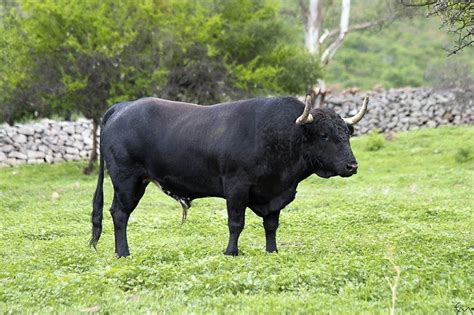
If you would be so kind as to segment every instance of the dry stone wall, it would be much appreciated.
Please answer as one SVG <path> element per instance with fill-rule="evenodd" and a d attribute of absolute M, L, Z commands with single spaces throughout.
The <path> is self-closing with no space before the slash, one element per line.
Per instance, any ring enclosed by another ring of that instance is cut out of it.
<path fill-rule="evenodd" d="M 335 109 L 337 113 L 344 117 L 355 115 L 362 102 L 363 97 L 368 95 L 370 99 L 368 112 L 362 121 L 356 125 L 356 134 L 364 134 L 376 128 L 381 132 L 414 130 L 425 127 L 435 127 L 446 124 L 451 125 L 474 124 L 474 87 L 461 89 L 457 88 L 440 90 L 429 88 L 415 88 L 393 89 L 387 91 L 377 92 L 373 91 L 353 94 L 348 93 L 336 95 L 328 98 L 326 105 Z"/>
<path fill-rule="evenodd" d="M 465 124 L 474 124 L 474 88 L 461 90 L 457 89 L 444 90 L 440 91 L 430 88 L 407 88 L 378 92 L 372 91 L 367 93 L 341 94 L 328 97 L 326 105 L 333 108 L 342 116 L 350 116 L 356 113 L 365 95 L 370 96 L 369 110 L 365 117 L 356 127 L 356 134 L 364 134 L 375 128 L 383 132 L 412 130 L 425 127 L 435 127 L 446 124 L 456 125 Z M 2 125 L 0 129 L 0 166 L 6 166 L 27 163 L 55 163 L 66 161 L 88 159 L 92 149 L 92 139 L 91 135 L 92 125 L 90 121 L 82 119 L 75 122 L 60 122 L 49 120 L 43 120 L 30 124 L 19 124 L 13 127 Z"/>
<path fill-rule="evenodd" d="M 21 124 L 11 127 L 8 126 L 0 128 L 0 166 L 22 164 L 26 163 L 30 164 L 39 163 L 56 163 L 64 161 L 69 161 L 87 159 L 92 151 L 92 135 L 91 137 L 92 124 L 89 120 L 81 119 L 75 122 L 59 122 L 51 120 L 42 120 L 38 122 L 30 124 Z"/>

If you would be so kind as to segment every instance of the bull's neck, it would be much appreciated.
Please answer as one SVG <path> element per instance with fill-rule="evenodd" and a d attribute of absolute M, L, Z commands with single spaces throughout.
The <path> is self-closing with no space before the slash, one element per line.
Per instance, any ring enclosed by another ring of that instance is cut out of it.
<path fill-rule="evenodd" d="M 308 143 L 302 139 L 305 139 L 300 132 L 295 132 L 290 143 L 291 150 L 292 154 L 293 175 L 293 179 L 298 183 L 313 174 L 315 170 L 315 165 L 311 158 L 310 152 L 308 149 Z"/>

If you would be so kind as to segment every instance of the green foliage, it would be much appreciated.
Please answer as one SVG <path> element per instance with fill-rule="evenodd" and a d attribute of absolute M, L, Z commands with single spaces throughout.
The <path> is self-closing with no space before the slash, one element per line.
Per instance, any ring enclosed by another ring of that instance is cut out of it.
<path fill-rule="evenodd" d="M 28 55 L 30 49 L 23 43 L 27 42 L 25 32 L 21 27 L 16 17 L 18 13 L 16 7 L 7 3 L 1 7 L 0 14 L 0 44 L 0 119 L 11 124 L 15 121 L 23 117 L 29 117 L 33 116 L 35 109 L 32 105 L 32 103 L 28 104 L 28 100 L 30 100 L 35 93 L 34 89 L 30 89 L 32 80 L 29 74 L 28 67 L 32 62 Z"/>
<path fill-rule="evenodd" d="M 456 162 L 461 163 L 465 163 L 473 159 L 474 159 L 474 155 L 471 148 L 467 147 L 468 148 L 459 148 L 456 153 L 454 157 L 455 157 Z"/>
<path fill-rule="evenodd" d="M 451 74 L 449 78 L 450 82 L 441 82 L 445 84 L 456 80 L 462 80 L 468 76 L 474 76 L 474 59 L 468 48 L 458 55 L 447 57 L 446 45 L 449 41 L 448 36 L 442 31 L 433 27 L 433 23 L 440 23 L 434 19 L 427 19 L 421 15 L 410 19 L 405 19 L 397 21 L 380 29 L 349 33 L 346 38 L 343 45 L 337 52 L 334 58 L 328 66 L 326 78 L 328 83 L 338 85 L 343 88 L 355 86 L 365 89 L 371 89 L 375 86 L 381 85 L 386 88 L 392 88 L 408 86 L 418 86 L 439 84 L 439 78 Z M 452 71 L 459 68 L 463 71 Z"/>
<path fill-rule="evenodd" d="M 385 143 L 385 138 L 383 134 L 381 134 L 379 130 L 375 129 L 370 132 L 370 133 L 367 137 L 366 146 L 366 150 L 371 151 L 377 151 L 384 147 Z"/>
<path fill-rule="evenodd" d="M 96 183 L 96 178 L 81 175 L 82 163 L 25 166 L 0 169 L 0 301 L 0 313 L 73 313 L 98 311 L 102 313 L 237 313 L 242 314 L 287 313 L 388 313 L 392 294 L 386 280 L 394 276 L 393 267 L 387 258 L 392 257 L 401 270 L 396 303 L 397 313 L 414 314 L 453 313 L 456 302 L 471 306 L 474 268 L 472 247 L 474 162 L 456 163 L 452 154 L 463 147 L 474 138 L 474 126 L 428 129 L 399 134 L 396 140 L 386 143 L 383 150 L 369 152 L 364 150 L 370 137 L 356 137 L 350 140 L 360 166 L 359 174 L 349 178 L 320 179 L 314 175 L 299 185 L 297 199 L 282 212 L 278 236 L 279 254 L 264 253 L 264 235 L 261 219 L 248 211 L 240 245 L 243 255 L 233 258 L 222 255 L 227 239 L 225 201 L 209 198 L 196 200 L 184 225 L 180 225 L 181 209 L 176 202 L 151 185 L 130 220 L 129 235 L 132 257 L 115 260 L 112 221 L 108 211 L 104 211 L 104 232 L 96 253 L 87 247 L 90 230 L 91 199 Z M 106 179 L 105 192 L 105 209 L 111 204 L 112 184 Z M 52 198 L 53 191 L 59 193 L 59 199 Z"/>
<path fill-rule="evenodd" d="M 301 30 L 280 17 L 278 1 L 256 1 L 178 0 L 162 1 L 142 0 L 138 1 L 87 0 L 83 1 L 49 0 L 45 1 L 19 0 L 17 5 L 0 4 L 0 11 L 4 17 L 0 31 L 6 35 L 0 40 L 0 55 L 5 64 L 0 66 L 0 89 L 3 93 L 0 102 L 0 111 L 13 120 L 25 115 L 18 104 L 29 103 L 37 115 L 47 116 L 53 113 L 69 113 L 79 111 L 88 118 L 99 119 L 106 107 L 114 102 L 146 96 L 154 96 L 203 103 L 213 103 L 238 97 L 274 93 L 301 93 L 321 74 L 316 59 L 303 51 L 302 43 L 293 39 Z"/>
<path fill-rule="evenodd" d="M 454 47 L 450 48 L 450 55 L 458 53 L 464 49 L 466 50 L 474 45 L 472 38 L 474 22 L 474 7 L 471 1 L 443 0 L 431 1 L 425 0 L 405 0 L 403 3 L 410 6 L 423 7 L 427 7 L 427 16 L 438 16 L 443 21 L 442 28 L 451 33 L 454 40 Z"/>

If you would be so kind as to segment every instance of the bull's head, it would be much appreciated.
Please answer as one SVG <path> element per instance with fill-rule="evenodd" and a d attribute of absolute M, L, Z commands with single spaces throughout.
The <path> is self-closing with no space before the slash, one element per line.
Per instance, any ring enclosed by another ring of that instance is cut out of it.
<path fill-rule="evenodd" d="M 361 120 L 367 111 L 368 97 L 364 98 L 361 110 L 355 116 L 348 118 L 342 118 L 333 110 L 329 108 L 313 108 L 316 98 L 319 93 L 312 90 L 307 94 L 305 107 L 302 115 L 296 120 L 296 124 L 305 126 L 305 131 L 307 136 L 308 148 L 308 157 L 316 174 L 321 177 L 328 178 L 332 176 L 337 176 L 348 177 L 357 173 L 358 165 L 350 146 L 349 139 L 354 130 L 353 126 Z"/>

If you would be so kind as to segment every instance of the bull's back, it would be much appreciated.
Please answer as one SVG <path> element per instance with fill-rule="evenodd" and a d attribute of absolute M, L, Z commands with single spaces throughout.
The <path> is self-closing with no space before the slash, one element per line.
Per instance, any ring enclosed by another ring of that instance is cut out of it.
<path fill-rule="evenodd" d="M 141 170 L 145 176 L 178 193 L 192 195 L 191 197 L 212 196 L 223 196 L 223 183 L 226 179 L 234 177 L 249 178 L 256 164 L 261 162 L 262 157 L 259 151 L 262 145 L 258 130 L 265 126 L 262 117 L 268 116 L 272 109 L 265 103 L 269 99 L 259 99 L 208 106 L 201 106 L 152 98 L 147 98 L 117 106 L 106 122 L 104 128 L 102 143 L 107 163 L 123 164 L 122 167 L 134 167 Z"/>
<path fill-rule="evenodd" d="M 211 106 L 207 107 L 167 101 L 150 98 L 114 106 L 103 128 L 101 143 L 107 164 L 117 168 L 134 168 L 141 171 L 144 176 L 158 182 L 169 190 L 196 195 L 222 195 L 221 175 L 227 171 L 234 171 L 232 160 L 238 159 L 239 147 L 249 148 L 251 145 L 235 122 L 237 117 L 233 117 L 226 108 Z"/>

